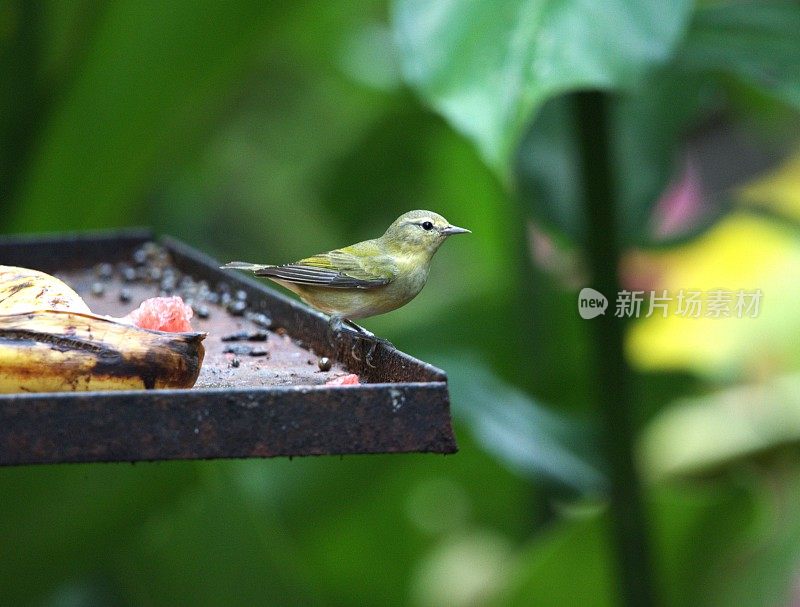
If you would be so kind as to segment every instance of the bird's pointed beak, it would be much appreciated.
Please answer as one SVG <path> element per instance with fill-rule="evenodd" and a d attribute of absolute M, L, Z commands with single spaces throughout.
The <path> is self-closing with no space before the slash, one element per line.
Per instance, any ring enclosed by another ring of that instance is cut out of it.
<path fill-rule="evenodd" d="M 472 232 L 468 229 L 450 225 L 448 227 L 442 230 L 442 233 L 446 235 L 461 234 L 471 233 Z"/>

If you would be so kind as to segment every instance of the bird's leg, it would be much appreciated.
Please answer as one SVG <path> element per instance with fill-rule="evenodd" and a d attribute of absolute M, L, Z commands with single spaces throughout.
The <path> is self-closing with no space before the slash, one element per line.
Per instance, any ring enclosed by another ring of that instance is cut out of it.
<path fill-rule="evenodd" d="M 343 318 L 342 321 L 343 323 L 361 337 L 365 339 L 376 339 L 375 335 L 371 332 L 355 323 L 347 318 Z"/>
<path fill-rule="evenodd" d="M 353 331 L 356 338 L 351 348 L 351 356 L 360 362 L 360 358 L 356 353 L 356 348 L 359 340 L 371 342 L 370 348 L 367 353 L 366 360 L 368 366 L 372 366 L 371 361 L 373 351 L 377 339 L 374 334 L 353 322 L 348 319 L 344 319 L 344 323 Z"/>
<path fill-rule="evenodd" d="M 351 333 L 358 339 L 374 337 L 374 335 L 362 327 L 360 327 L 355 323 L 353 321 L 346 318 L 342 318 L 342 328 L 347 327 L 347 330 Z M 358 361 L 360 362 L 361 358 L 356 353 L 356 347 L 359 341 L 353 340 L 353 344 L 350 348 L 350 355 Z"/>
<path fill-rule="evenodd" d="M 362 329 L 350 321 L 338 315 L 332 315 L 329 317 L 328 326 L 329 330 L 328 334 L 331 347 L 335 352 L 336 348 L 336 344 L 335 339 L 337 334 L 346 331 L 359 337 L 362 337 Z M 360 358 L 355 354 L 356 344 L 355 341 L 351 348 L 351 356 L 360 362 Z"/>
<path fill-rule="evenodd" d="M 345 318 L 343 321 L 347 326 L 353 329 L 359 338 L 371 342 L 366 352 L 365 361 L 369 367 L 374 367 L 372 361 L 378 344 L 382 344 L 387 347 L 393 349 L 393 344 L 387 340 L 376 336 L 371 332 Z M 357 360 L 361 360 L 355 353 L 355 342 L 351 351 L 351 355 Z"/>
<path fill-rule="evenodd" d="M 391 348 L 395 347 L 389 341 L 378 337 L 371 332 L 348 319 L 337 315 L 331 315 L 328 323 L 329 331 L 329 338 L 332 349 L 335 349 L 335 338 L 336 334 L 345 331 L 349 332 L 356 338 L 353 342 L 351 349 L 351 355 L 355 360 L 360 361 L 361 359 L 357 353 L 359 341 L 367 341 L 369 344 L 366 354 L 365 361 L 369 367 L 373 367 L 372 362 L 373 357 L 379 343 Z"/>
<path fill-rule="evenodd" d="M 332 351 L 336 352 L 336 335 L 343 329 L 343 325 L 342 316 L 333 315 L 329 317 L 328 326 L 328 341 Z"/>
<path fill-rule="evenodd" d="M 345 331 L 349 332 L 360 339 L 370 333 L 346 319 L 337 315 L 330 315 L 328 323 L 328 334 L 329 344 L 332 350 L 336 351 L 336 335 Z M 355 359 L 359 361 L 361 360 L 356 353 L 357 342 L 354 340 L 351 350 L 351 356 Z"/>
<path fill-rule="evenodd" d="M 357 354 L 357 346 L 360 339 L 370 339 L 371 336 L 374 337 L 370 332 L 347 319 L 343 319 L 346 326 L 348 326 L 350 331 L 354 334 L 356 338 L 353 342 L 351 348 L 351 357 L 360 362 L 361 358 Z"/>

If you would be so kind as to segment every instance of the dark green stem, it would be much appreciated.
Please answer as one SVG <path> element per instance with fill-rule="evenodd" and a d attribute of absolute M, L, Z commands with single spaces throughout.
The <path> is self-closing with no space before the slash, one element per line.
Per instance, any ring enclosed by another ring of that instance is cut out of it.
<path fill-rule="evenodd" d="M 625 605 L 634 606 L 654 605 L 655 600 L 646 515 L 632 452 L 634 432 L 631 416 L 632 373 L 624 358 L 623 345 L 624 328 L 622 320 L 614 316 L 614 304 L 619 288 L 618 272 L 620 256 L 616 222 L 615 190 L 608 118 L 609 107 L 606 94 L 598 92 L 581 92 L 576 97 L 576 114 L 579 133 L 587 227 L 586 254 L 593 287 L 609 299 L 609 308 L 605 314 L 588 321 L 592 332 L 596 405 L 602 421 L 603 443 L 610 472 L 610 509 L 619 570 L 620 591 Z"/>

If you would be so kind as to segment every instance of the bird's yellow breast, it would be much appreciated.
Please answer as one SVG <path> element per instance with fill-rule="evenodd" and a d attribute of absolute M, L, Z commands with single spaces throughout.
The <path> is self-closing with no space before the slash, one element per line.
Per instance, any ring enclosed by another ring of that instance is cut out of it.
<path fill-rule="evenodd" d="M 424 287 L 429 273 L 430 259 L 419 260 L 417 256 L 399 255 L 394 258 L 397 271 L 396 278 L 386 285 L 368 289 L 348 288 L 332 288 L 320 286 L 303 285 L 279 280 L 275 281 L 298 294 L 305 302 L 329 315 L 338 315 L 351 319 L 364 318 L 385 313 L 401 307 L 413 299 Z"/>

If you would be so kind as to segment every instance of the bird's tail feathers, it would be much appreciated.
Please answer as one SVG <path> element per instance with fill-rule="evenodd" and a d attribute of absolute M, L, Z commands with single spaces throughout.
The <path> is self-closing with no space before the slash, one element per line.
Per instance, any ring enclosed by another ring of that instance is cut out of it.
<path fill-rule="evenodd" d="M 234 269 L 256 271 L 261 270 L 265 268 L 270 267 L 269 265 L 248 263 L 249 262 L 233 261 L 221 266 L 222 269 Z"/>

